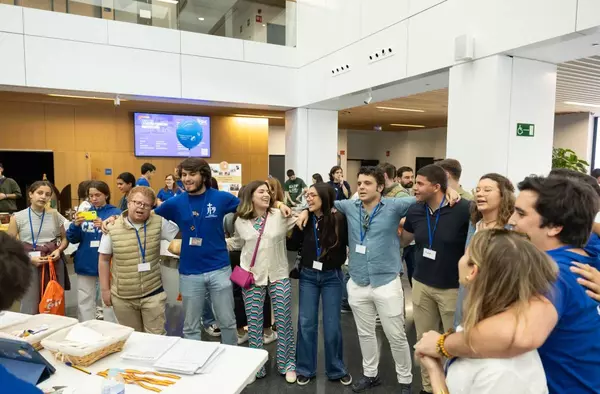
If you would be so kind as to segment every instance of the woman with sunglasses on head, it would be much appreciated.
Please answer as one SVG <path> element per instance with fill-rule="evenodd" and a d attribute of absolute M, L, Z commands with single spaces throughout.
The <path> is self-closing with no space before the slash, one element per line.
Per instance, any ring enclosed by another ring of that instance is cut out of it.
<path fill-rule="evenodd" d="M 176 184 L 175 178 L 172 174 L 168 174 L 165 178 L 165 187 L 160 190 L 157 195 L 157 206 L 161 205 L 165 201 L 181 193 L 180 189 Z"/>
<path fill-rule="evenodd" d="M 521 235 L 512 231 L 500 229 L 478 231 L 475 235 L 465 254 L 459 262 L 459 281 L 469 290 L 465 302 L 464 315 L 458 330 L 464 332 L 470 346 L 470 336 L 479 322 L 516 306 L 523 306 L 549 293 L 558 274 L 558 268 L 548 255 L 538 249 Z M 446 366 L 447 372 L 446 377 L 441 361 L 418 353 L 414 354 L 427 369 L 435 393 L 490 394 L 547 394 L 548 390 L 543 365 L 536 349 L 513 358 L 497 359 L 451 359 Z M 515 326 L 536 323 L 525 321 L 523 314 L 515 314 L 514 319 Z M 448 355 L 442 344 L 439 348 L 440 354 Z"/>
<path fill-rule="evenodd" d="M 53 261 L 59 284 L 65 289 L 66 279 L 64 263 L 62 253 L 68 245 L 63 224 L 65 219 L 56 210 L 45 208 L 53 196 L 53 185 L 47 181 L 36 181 L 28 188 L 28 195 L 30 202 L 29 208 L 15 213 L 10 221 L 8 233 L 14 237 L 18 237 L 24 245 L 31 259 L 32 268 L 35 272 L 31 285 L 21 301 L 20 312 L 28 314 L 38 314 L 41 295 L 41 287 L 49 281 L 49 268 L 45 268 L 44 284 L 41 284 L 44 266 L 48 264 L 49 260 Z"/>
<path fill-rule="evenodd" d="M 309 188 L 306 195 L 309 213 L 309 219 L 305 228 L 295 227 L 291 237 L 287 244 L 289 250 L 300 250 L 301 262 L 299 282 L 299 308 L 297 354 L 297 384 L 306 385 L 316 376 L 318 347 L 319 305 L 321 300 L 323 307 L 323 333 L 324 337 L 326 374 L 329 380 L 338 381 L 345 385 L 350 385 L 353 381 L 343 361 L 343 344 L 341 324 L 341 306 L 344 282 L 344 275 L 341 269 L 346 260 L 348 241 L 347 221 L 341 212 L 331 213 L 336 196 L 333 188 L 325 183 L 316 183 Z"/>
<path fill-rule="evenodd" d="M 74 262 L 75 270 L 77 277 L 78 319 L 82 322 L 95 319 L 96 315 L 96 302 L 98 295 L 99 280 L 98 265 L 98 250 L 102 236 L 102 221 L 114 215 L 118 215 L 122 212 L 110 203 L 110 188 L 104 181 L 92 180 L 87 183 L 86 199 L 91 206 L 86 210 L 96 212 L 97 219 L 91 220 L 86 220 L 82 212 L 78 213 L 66 232 L 67 241 L 79 245 Z M 107 321 L 116 322 L 116 318 L 111 308 L 103 306 L 103 319 Z"/>
<path fill-rule="evenodd" d="M 286 376 L 287 383 L 294 383 L 296 379 L 296 368 L 295 345 L 291 316 L 291 287 L 286 248 L 286 235 L 295 225 L 295 217 L 285 218 L 280 211 L 273 208 L 275 203 L 270 192 L 269 183 L 262 181 L 254 181 L 243 188 L 235 220 L 233 237 L 226 239 L 229 250 L 242 250 L 240 266 L 243 270 L 253 273 L 254 282 L 248 289 L 243 289 L 243 293 L 248 324 L 249 347 L 259 349 L 263 347 L 263 308 L 267 291 L 271 297 L 279 339 L 277 346 L 277 368 L 279 373 Z M 267 374 L 264 365 L 255 377 L 260 379 Z"/>
<path fill-rule="evenodd" d="M 475 195 L 474 202 L 471 206 L 471 219 L 465 247 L 467 248 L 474 234 L 478 231 L 486 229 L 501 229 L 506 226 L 514 210 L 515 200 L 514 187 L 511 181 L 502 175 L 495 173 L 489 173 L 481 177 L 475 190 Z M 462 318 L 463 310 L 463 303 L 465 296 L 465 289 L 461 284 L 459 291 L 454 321 L 455 328 L 459 325 Z"/>

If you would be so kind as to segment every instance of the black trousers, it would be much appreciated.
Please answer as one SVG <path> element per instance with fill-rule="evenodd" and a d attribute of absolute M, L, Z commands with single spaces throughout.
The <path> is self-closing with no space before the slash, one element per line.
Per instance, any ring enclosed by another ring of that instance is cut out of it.
<path fill-rule="evenodd" d="M 245 306 L 243 297 L 242 288 L 236 284 L 232 282 L 234 299 L 234 310 L 236 318 L 236 324 L 238 329 L 242 328 L 248 325 L 247 317 L 245 311 Z M 264 312 L 264 317 L 263 328 L 270 328 L 272 324 L 271 302 L 269 294 L 267 293 L 265 299 L 263 314 Z M 229 254 L 232 271 L 235 266 L 240 264 L 241 251 L 231 251 Z"/>
<path fill-rule="evenodd" d="M 403 249 L 403 257 L 406 263 L 407 269 L 407 273 L 410 285 L 412 288 L 412 278 L 414 270 L 415 252 L 415 245 L 409 245 Z"/>

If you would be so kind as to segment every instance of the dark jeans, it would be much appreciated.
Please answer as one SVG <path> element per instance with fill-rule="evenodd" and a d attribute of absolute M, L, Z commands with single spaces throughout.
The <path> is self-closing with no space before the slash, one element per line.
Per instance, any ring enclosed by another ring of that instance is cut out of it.
<path fill-rule="evenodd" d="M 319 303 L 322 299 L 323 332 L 324 338 L 326 375 L 331 380 L 337 380 L 348 374 L 343 359 L 343 344 L 341 324 L 341 308 L 342 290 L 344 286 L 344 276 L 341 269 L 326 271 L 319 271 L 309 268 L 303 267 L 300 273 L 299 290 L 299 310 L 297 344 L 297 374 L 308 377 L 316 376 L 318 340 L 319 312 Z"/>
<path fill-rule="evenodd" d="M 414 270 L 415 252 L 415 245 L 408 245 L 410 246 L 406 246 L 403 250 L 403 259 L 405 260 L 407 268 L 407 273 L 410 285 L 412 288 L 412 279 Z"/>
<path fill-rule="evenodd" d="M 348 296 L 347 285 L 350 278 L 348 267 L 347 266 L 342 270 L 343 276 L 343 282 L 342 297 L 341 306 L 346 309 L 351 309 L 348 300 Z"/>
<path fill-rule="evenodd" d="M 248 325 L 243 296 L 242 288 L 236 284 L 232 282 L 234 299 L 234 309 L 236 320 L 236 325 L 238 329 L 242 328 Z M 263 328 L 270 328 L 272 325 L 271 300 L 267 291 L 265 299 L 263 314 L 264 318 L 263 323 Z M 231 251 L 229 254 L 232 271 L 235 266 L 240 264 L 241 251 Z"/>

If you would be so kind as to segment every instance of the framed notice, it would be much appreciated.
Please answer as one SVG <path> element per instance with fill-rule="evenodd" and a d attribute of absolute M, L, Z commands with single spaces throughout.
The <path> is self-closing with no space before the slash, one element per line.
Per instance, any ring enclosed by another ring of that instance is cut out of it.
<path fill-rule="evenodd" d="M 238 163 L 221 162 L 217 164 L 209 164 L 211 168 L 213 178 L 215 178 L 219 186 L 219 190 L 229 192 L 237 196 L 242 185 L 242 165 Z"/>

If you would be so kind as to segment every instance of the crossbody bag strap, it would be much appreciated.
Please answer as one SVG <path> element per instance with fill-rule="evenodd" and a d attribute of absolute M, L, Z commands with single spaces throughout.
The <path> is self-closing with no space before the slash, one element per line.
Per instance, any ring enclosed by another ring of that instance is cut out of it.
<path fill-rule="evenodd" d="M 268 210 L 265 217 L 265 219 L 263 222 L 259 231 L 259 235 L 257 241 L 254 251 L 250 267 L 251 270 L 255 264 L 255 263 L 260 242 L 266 226 L 268 215 Z"/>

